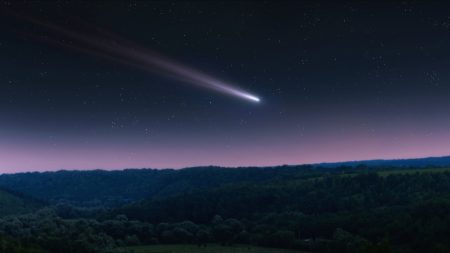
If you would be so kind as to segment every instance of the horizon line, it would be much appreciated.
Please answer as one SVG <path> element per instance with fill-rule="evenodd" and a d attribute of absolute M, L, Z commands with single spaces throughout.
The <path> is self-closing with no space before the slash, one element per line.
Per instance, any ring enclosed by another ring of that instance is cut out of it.
<path fill-rule="evenodd" d="M 43 170 L 39 170 L 21 171 L 8 173 L 0 173 L 0 177 L 2 175 L 24 174 L 27 173 L 50 173 L 68 171 L 66 172 L 77 171 L 114 171 L 137 170 L 180 170 L 196 168 L 216 167 L 221 168 L 228 169 L 251 168 L 285 167 L 286 166 L 290 167 L 299 166 L 319 166 L 336 164 L 351 163 L 360 163 L 378 161 L 393 161 L 416 160 L 428 159 L 441 158 L 446 158 L 450 157 L 450 153 L 449 155 L 433 156 L 408 157 L 402 158 L 378 158 L 359 160 L 347 160 L 324 162 L 309 163 L 289 164 L 266 165 L 264 166 L 250 165 L 234 166 L 208 165 L 198 165 L 188 166 L 177 168 L 163 167 L 159 168 L 145 167 L 134 167 L 113 169 L 103 168 L 98 168 L 76 169 L 73 168 L 69 169 L 64 168 Z"/>

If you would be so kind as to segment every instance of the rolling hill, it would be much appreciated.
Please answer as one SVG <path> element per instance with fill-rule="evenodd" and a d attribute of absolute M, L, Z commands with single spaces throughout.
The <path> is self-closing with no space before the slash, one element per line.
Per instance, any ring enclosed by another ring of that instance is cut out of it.
<path fill-rule="evenodd" d="M 402 159 L 390 159 L 386 160 L 382 159 L 371 160 L 355 161 L 350 161 L 330 163 L 324 163 L 316 164 L 317 166 L 326 167 L 352 166 L 359 166 L 361 165 L 373 167 L 387 166 L 392 167 L 427 167 L 432 166 L 437 167 L 446 166 L 450 166 L 450 156 L 445 156 L 443 157 L 428 157 L 424 158 Z"/>
<path fill-rule="evenodd" d="M 225 184 L 243 182 L 258 182 L 270 180 L 276 177 L 291 176 L 298 173 L 312 173 L 312 167 L 306 166 L 297 166 L 293 167 L 253 168 L 232 169 L 215 167 L 192 168 L 179 170 L 130 169 L 119 171 L 104 171 L 100 170 L 88 171 L 63 171 L 53 172 L 8 174 L 0 175 L 0 186 L 54 203 L 68 203 L 76 206 L 91 207 L 113 207 L 152 197 L 164 197 L 176 195 L 180 193 L 210 189 Z"/>
<path fill-rule="evenodd" d="M 11 191 L 4 189 L 0 189 L 0 217 L 8 215 L 14 215 L 32 212 L 44 206 L 44 203 L 39 201 Z"/>
<path fill-rule="evenodd" d="M 382 169 L 389 169 L 402 170 L 411 167 L 418 169 L 424 169 L 432 167 L 438 167 L 450 166 L 450 157 L 395 160 L 381 160 L 357 161 L 308 165 L 300 165 L 268 167 L 248 167 L 236 168 L 206 167 L 187 168 L 179 170 L 167 169 L 162 170 L 150 169 L 130 169 L 115 171 L 94 170 L 90 171 L 67 171 L 8 174 L 0 175 L 0 186 L 52 203 L 67 203 L 75 206 L 86 207 L 116 207 L 133 202 L 151 198 L 162 198 L 220 187 L 228 184 L 265 182 L 276 179 L 309 178 L 320 176 L 325 174 L 346 173 L 365 171 L 376 171 Z"/>

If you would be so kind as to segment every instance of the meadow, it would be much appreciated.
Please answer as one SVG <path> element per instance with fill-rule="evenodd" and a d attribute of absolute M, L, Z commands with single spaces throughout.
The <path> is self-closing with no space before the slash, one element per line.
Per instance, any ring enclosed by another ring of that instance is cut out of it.
<path fill-rule="evenodd" d="M 381 176 L 387 176 L 392 175 L 405 174 L 426 173 L 441 173 L 450 172 L 450 168 L 425 168 L 427 169 L 419 168 L 414 168 L 410 169 L 400 169 L 383 171 L 379 171 L 378 174 Z"/>
<path fill-rule="evenodd" d="M 225 246 L 210 244 L 205 247 L 201 247 L 194 245 L 157 245 L 141 246 L 131 247 L 125 248 L 133 253 L 298 253 L 301 251 L 292 250 L 278 249 L 258 247 L 251 246 L 245 245 Z"/>

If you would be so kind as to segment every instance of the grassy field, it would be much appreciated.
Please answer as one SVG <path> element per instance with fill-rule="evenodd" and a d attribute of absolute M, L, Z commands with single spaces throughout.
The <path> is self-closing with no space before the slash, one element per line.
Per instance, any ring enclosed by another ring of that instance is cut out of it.
<path fill-rule="evenodd" d="M 409 169 L 397 168 L 399 169 L 379 170 L 372 170 L 374 171 L 369 170 L 369 172 L 373 172 L 376 173 L 381 176 L 384 177 L 391 175 L 403 175 L 419 173 L 441 173 L 450 172 L 450 168 L 415 168 Z M 361 172 L 356 172 L 345 174 L 340 175 L 340 176 L 347 177 L 352 177 L 366 173 L 368 173 L 368 171 L 365 171 Z M 318 177 L 310 179 L 313 180 L 319 178 L 323 178 L 320 176 Z"/>
<path fill-rule="evenodd" d="M 131 247 L 125 248 L 134 253 L 299 253 L 300 251 L 277 249 L 265 248 L 249 246 L 241 245 L 230 246 L 210 245 L 206 247 L 199 247 L 195 245 L 153 245 L 149 246 L 141 246 Z"/>
<path fill-rule="evenodd" d="M 381 176 L 387 176 L 397 174 L 405 174 L 424 173 L 437 173 L 450 172 L 450 168 L 434 168 L 426 169 L 420 168 L 418 169 L 404 169 L 392 170 L 382 171 L 376 172 Z"/>

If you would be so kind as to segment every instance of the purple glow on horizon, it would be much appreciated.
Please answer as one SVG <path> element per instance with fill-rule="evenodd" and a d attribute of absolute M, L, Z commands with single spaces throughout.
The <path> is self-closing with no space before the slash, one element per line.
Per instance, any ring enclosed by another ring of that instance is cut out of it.
<path fill-rule="evenodd" d="M 178 168 L 207 165 L 213 165 L 230 167 L 251 166 L 273 166 L 287 164 L 302 164 L 356 160 L 379 159 L 391 159 L 412 158 L 448 155 L 450 150 L 450 133 L 443 136 L 432 136 L 422 135 L 415 138 L 410 138 L 406 135 L 390 138 L 370 137 L 358 135 L 351 137 L 326 137 L 315 139 L 314 143 L 307 141 L 302 144 L 301 140 L 286 142 L 284 137 L 277 140 L 268 138 L 252 144 L 244 143 L 232 148 L 224 147 L 218 144 L 211 145 L 224 140 L 213 140 L 190 145 L 186 143 L 182 145 L 174 143 L 158 147 L 145 144 L 130 145 L 118 143 L 113 144 L 85 145 L 68 145 L 40 147 L 36 144 L 29 144 L 25 143 L 8 147 L 0 145 L 0 173 L 10 173 L 28 171 L 43 171 L 65 169 L 106 169 L 143 168 Z"/>

